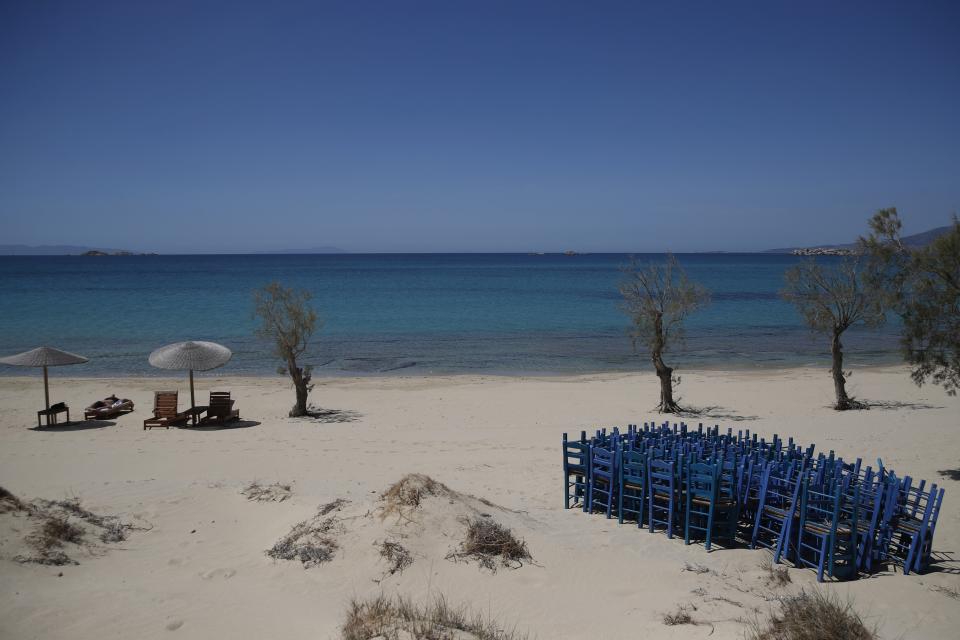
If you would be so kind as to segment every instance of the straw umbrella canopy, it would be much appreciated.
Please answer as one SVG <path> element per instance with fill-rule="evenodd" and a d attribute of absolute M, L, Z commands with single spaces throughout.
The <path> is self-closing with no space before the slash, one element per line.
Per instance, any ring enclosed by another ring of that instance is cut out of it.
<path fill-rule="evenodd" d="M 50 405 L 49 398 L 48 367 L 87 363 L 88 358 L 47 346 L 43 346 L 18 354 L 1 358 L 0 363 L 16 366 L 43 367 L 45 401 L 45 409 L 49 409 Z"/>
<path fill-rule="evenodd" d="M 232 357 L 232 351 L 224 346 L 216 343 L 203 341 L 188 341 L 171 344 L 161 347 L 152 352 L 149 357 L 149 361 L 152 366 L 163 369 L 174 370 L 189 370 L 189 375 L 191 399 L 191 407 L 196 407 L 194 388 L 193 372 L 215 369 L 227 363 Z"/>

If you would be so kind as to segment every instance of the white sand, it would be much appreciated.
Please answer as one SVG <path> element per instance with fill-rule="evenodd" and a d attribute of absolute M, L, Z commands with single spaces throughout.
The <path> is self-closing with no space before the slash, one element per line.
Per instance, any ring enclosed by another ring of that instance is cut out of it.
<path fill-rule="evenodd" d="M 59 370 L 51 378 L 53 400 L 66 400 L 78 417 L 87 403 L 111 392 L 134 399 L 138 411 L 101 428 L 32 430 L 42 393 L 40 378 L 0 378 L 0 485 L 25 499 L 80 497 L 87 508 L 151 526 L 120 544 L 73 552 L 79 566 L 52 567 L 13 562 L 31 519 L 4 514 L 0 531 L 0 638 L 336 638 L 351 597 L 398 592 L 419 600 L 443 593 L 451 604 L 466 603 L 538 638 L 742 638 L 745 620 L 770 612 L 772 596 L 816 584 L 813 571 L 790 569 L 792 584 L 777 591 L 764 584 L 761 551 L 704 549 L 562 507 L 560 434 L 651 419 L 657 383 L 652 375 L 610 375 L 569 378 L 432 377 L 321 380 L 311 397 L 324 407 L 357 412 L 356 421 L 324 424 L 284 418 L 294 394 L 282 378 L 197 378 L 200 398 L 210 389 L 232 389 L 243 418 L 260 424 L 227 430 L 141 430 L 155 389 L 180 388 L 182 405 L 189 392 L 183 379 L 65 379 Z M 755 419 L 705 418 L 704 422 L 787 436 L 872 463 L 879 456 L 899 473 L 935 481 L 947 488 L 934 548 L 956 559 L 923 576 L 884 575 L 825 587 L 853 598 L 868 621 L 880 624 L 883 638 L 957 638 L 960 602 L 933 587 L 960 588 L 960 483 L 940 477 L 937 470 L 960 468 L 960 402 L 935 387 L 915 388 L 902 367 L 855 372 L 850 385 L 854 396 L 891 403 L 892 407 L 840 414 L 829 410 L 830 378 L 823 369 L 685 374 L 681 393 L 692 405 L 718 405 L 716 412 Z M 473 563 L 446 560 L 463 531 L 456 518 L 484 505 L 468 498 L 428 499 L 409 525 L 374 516 L 379 492 L 410 472 L 426 473 L 457 491 L 500 504 L 487 510 L 528 542 L 535 564 L 490 573 Z M 306 570 L 297 562 L 274 562 L 263 553 L 294 524 L 315 514 L 319 505 L 338 498 L 351 500 L 338 513 L 340 548 L 332 561 Z M 391 536 L 409 547 L 416 559 L 403 573 L 382 579 L 386 567 L 373 543 Z M 294 496 L 284 502 L 250 503 L 239 492 L 251 480 L 292 483 Z M 662 616 L 685 603 L 699 626 L 664 626 Z M 686 562 L 711 568 L 705 575 L 683 570 Z"/>

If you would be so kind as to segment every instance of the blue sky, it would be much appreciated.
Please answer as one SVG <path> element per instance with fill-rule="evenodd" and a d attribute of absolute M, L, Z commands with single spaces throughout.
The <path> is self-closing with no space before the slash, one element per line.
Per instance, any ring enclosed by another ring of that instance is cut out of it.
<path fill-rule="evenodd" d="M 960 3 L 812 2 L 701 3 L 469 2 L 66 2 L 0 2 L 0 243 L 99 245 L 166 252 L 242 251 L 336 246 L 355 251 L 649 251 L 748 250 L 852 240 L 875 208 L 897 205 L 910 233 L 945 224 L 960 207 Z"/>

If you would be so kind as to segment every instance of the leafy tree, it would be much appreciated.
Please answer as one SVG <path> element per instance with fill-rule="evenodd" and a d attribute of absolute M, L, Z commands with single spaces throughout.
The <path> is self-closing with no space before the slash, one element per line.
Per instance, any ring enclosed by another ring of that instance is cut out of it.
<path fill-rule="evenodd" d="M 855 325 L 880 326 L 885 320 L 884 301 L 873 289 L 870 283 L 875 280 L 859 256 L 846 256 L 840 263 L 823 266 L 811 258 L 785 272 L 785 287 L 780 295 L 794 304 L 806 323 L 813 331 L 827 334 L 831 337 L 832 373 L 836 399 L 834 409 L 839 410 L 857 409 L 866 407 L 849 396 L 846 391 L 846 376 L 843 370 L 843 348 L 841 337 L 846 330 Z"/>
<path fill-rule="evenodd" d="M 634 349 L 641 343 L 647 347 L 661 386 L 659 410 L 666 413 L 676 413 L 683 410 L 673 398 L 674 370 L 663 362 L 663 354 L 671 345 L 681 340 L 683 335 L 683 322 L 689 314 L 709 303 L 710 294 L 704 287 L 689 280 L 685 272 L 672 254 L 668 254 L 664 264 L 641 264 L 633 257 L 628 265 L 622 268 L 624 277 L 618 288 L 624 300 L 621 309 L 630 317 L 632 324 L 630 333 Z"/>
<path fill-rule="evenodd" d="M 904 246 L 900 237 L 901 221 L 894 207 L 878 211 L 869 222 L 871 234 L 860 240 L 860 247 L 874 264 L 878 283 L 903 321 L 901 343 L 905 358 L 912 367 L 911 377 L 919 385 L 929 381 L 943 386 L 949 395 L 955 395 L 960 386 L 960 222 L 955 215 L 951 229 L 925 247 L 913 248 Z"/>
<path fill-rule="evenodd" d="M 256 334 L 273 341 L 275 354 L 286 364 L 278 368 L 278 373 L 290 375 L 296 394 L 296 403 L 288 414 L 292 417 L 308 416 L 307 397 L 313 387 L 311 365 L 299 366 L 298 359 L 307 349 L 318 322 L 317 312 L 310 306 L 311 294 L 307 291 L 287 288 L 276 281 L 254 292 L 254 316 L 262 321 Z"/>

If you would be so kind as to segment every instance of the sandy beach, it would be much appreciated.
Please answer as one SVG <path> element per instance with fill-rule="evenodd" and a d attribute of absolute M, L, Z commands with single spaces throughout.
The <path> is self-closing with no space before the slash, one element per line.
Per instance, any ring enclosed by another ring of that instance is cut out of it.
<path fill-rule="evenodd" d="M 0 377 L 0 485 L 24 500 L 79 498 L 84 508 L 138 525 L 123 542 L 70 547 L 77 565 L 49 566 L 16 562 L 34 522 L 23 514 L 0 513 L 0 638 L 337 638 L 351 598 L 397 593 L 421 602 L 443 594 L 448 602 L 488 614 L 505 627 L 539 638 L 742 638 L 746 621 L 768 616 L 780 595 L 816 587 L 814 571 L 790 568 L 788 586 L 769 585 L 762 564 L 767 552 L 738 549 L 713 551 L 563 507 L 559 443 L 562 433 L 663 419 L 652 411 L 657 389 L 653 374 L 564 377 L 392 377 L 319 380 L 311 400 L 331 412 L 324 422 L 286 418 L 294 394 L 284 378 L 197 377 L 198 402 L 211 390 L 231 390 L 244 420 L 232 429 L 141 429 L 155 390 L 179 388 L 181 407 L 190 398 L 185 379 L 73 379 L 58 372 L 51 379 L 51 400 L 68 402 L 75 420 L 90 401 L 112 393 L 135 400 L 136 412 L 107 422 L 37 430 L 35 413 L 43 398 L 40 377 Z M 854 396 L 878 404 L 868 411 L 836 412 L 830 409 L 832 387 L 825 369 L 684 373 L 680 394 L 688 404 L 711 409 L 696 422 L 789 437 L 872 464 L 879 457 L 895 471 L 942 484 L 947 490 L 936 535 L 935 554 L 943 560 L 923 576 L 884 572 L 868 578 L 821 587 L 853 600 L 867 622 L 878 624 L 881 638 L 954 638 L 960 621 L 960 603 L 948 593 L 960 587 L 960 484 L 937 473 L 960 467 L 960 400 L 933 386 L 914 387 L 903 367 L 856 370 L 848 387 Z M 463 536 L 463 516 L 485 511 L 526 541 L 533 560 L 518 568 L 483 569 L 475 562 L 451 557 Z M 339 498 L 347 501 L 334 510 L 336 548 L 332 559 L 307 570 L 297 561 L 275 561 L 264 553 L 293 526 Z M 452 493 L 429 498 L 409 517 L 380 516 L 380 493 L 408 473 L 423 473 L 448 486 Z M 391 575 L 376 546 L 386 539 L 401 541 L 412 552 L 413 564 Z M 248 501 L 240 491 L 251 482 L 290 484 L 292 495 L 281 502 Z M 688 606 L 696 625 L 665 626 L 662 618 L 680 603 Z"/>

